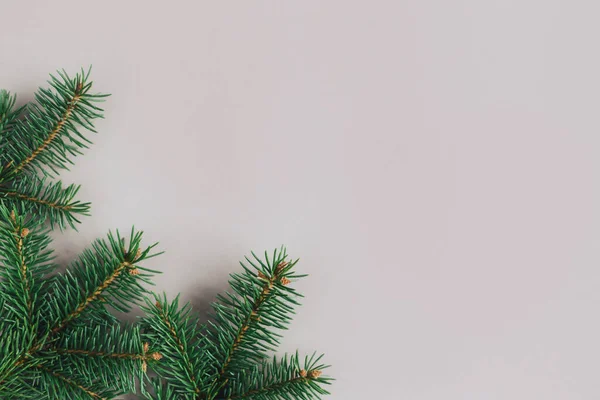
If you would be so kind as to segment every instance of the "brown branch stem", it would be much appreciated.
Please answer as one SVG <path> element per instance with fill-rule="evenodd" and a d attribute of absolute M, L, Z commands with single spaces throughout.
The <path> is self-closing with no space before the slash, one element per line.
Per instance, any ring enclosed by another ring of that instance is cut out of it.
<path fill-rule="evenodd" d="M 56 209 L 61 210 L 68 211 L 73 207 L 70 205 L 61 205 L 34 197 L 29 196 L 25 194 L 19 193 L 15 191 L 8 191 L 6 192 L 0 193 L 0 195 L 4 195 L 6 197 L 14 197 L 34 203 L 50 207 Z"/>

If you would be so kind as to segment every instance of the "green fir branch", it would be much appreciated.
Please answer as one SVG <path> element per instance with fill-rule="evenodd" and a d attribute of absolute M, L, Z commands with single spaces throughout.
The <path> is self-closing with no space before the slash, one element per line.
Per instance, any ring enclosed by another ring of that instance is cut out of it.
<path fill-rule="evenodd" d="M 25 107 L 15 108 L 16 100 L 16 96 L 4 90 L 0 90 L 0 149 L 4 149 L 3 144 L 7 142 L 8 138 L 7 138 L 21 114 L 24 111 Z"/>
<path fill-rule="evenodd" d="M 44 383 L 47 389 L 49 398 L 63 399 L 72 398 L 87 398 L 103 400 L 114 397 L 118 394 L 97 384 L 93 386 L 87 386 L 83 383 L 76 380 L 72 375 L 66 376 L 62 371 L 50 368 L 39 363 L 36 367 L 40 372 L 39 380 Z"/>
<path fill-rule="evenodd" d="M 35 102 L 15 109 L 16 97 L 5 91 L 0 91 L 0 204 L 10 209 L 17 209 L 19 213 L 33 215 L 37 218 L 50 221 L 52 227 L 57 226 L 61 229 L 79 223 L 79 216 L 89 215 L 89 204 L 75 199 L 79 186 L 71 185 L 65 187 L 59 182 L 54 183 L 39 176 L 51 177 L 59 174 L 59 170 L 66 169 L 73 163 L 72 159 L 91 143 L 83 132 L 88 131 L 95 132 L 94 124 L 97 119 L 102 118 L 102 109 L 97 106 L 108 95 L 91 93 L 92 83 L 89 79 L 90 71 L 83 71 L 71 78 L 65 71 L 59 71 L 57 76 L 50 76 L 50 88 L 40 88 L 35 95 Z"/>
<path fill-rule="evenodd" d="M 20 362 L 26 351 L 31 345 L 33 340 L 32 329 L 28 326 L 25 328 L 20 324 L 10 318 L 8 314 L 10 309 L 6 304 L 4 298 L 0 298 L 0 398 L 4 399 L 17 398 L 29 398 L 39 394 L 35 390 L 25 383 L 23 378 L 28 372 L 29 364 Z"/>
<path fill-rule="evenodd" d="M 302 367 L 297 354 L 290 357 L 285 356 L 279 361 L 275 358 L 269 363 L 263 363 L 259 366 L 255 366 L 250 372 L 243 372 L 234 378 L 219 398 L 230 400 L 267 400 L 290 399 L 319 399 L 323 396 L 329 394 L 322 386 L 330 384 L 331 379 L 322 375 L 322 371 L 329 366 L 318 364 L 322 356 L 316 357 L 307 357 Z"/>
<path fill-rule="evenodd" d="M 143 284 L 152 284 L 149 278 L 156 272 L 139 266 L 140 262 L 157 254 L 149 254 L 156 244 L 143 249 L 141 243 L 143 234 L 132 229 L 129 241 L 129 249 L 124 249 L 125 241 L 117 231 L 116 235 L 109 233 L 108 240 L 98 240 L 93 244 L 91 249 L 85 249 L 79 259 L 72 263 L 67 272 L 54 280 L 53 287 L 47 300 L 51 307 L 49 320 L 54 321 L 51 325 L 50 331 L 53 335 L 65 329 L 71 324 L 84 316 L 88 319 L 100 321 L 110 320 L 114 321 L 112 314 L 107 310 L 108 306 L 120 312 L 129 312 L 133 304 L 139 304 L 143 298 L 143 294 L 148 292 Z"/>
<path fill-rule="evenodd" d="M 138 326 L 112 324 L 104 324 L 91 327 L 84 326 L 73 330 L 67 335 L 62 335 L 45 350 L 40 352 L 40 358 L 46 360 L 47 365 L 59 367 L 69 376 L 78 376 L 80 381 L 90 385 L 100 382 L 106 387 L 110 387 L 122 394 L 135 391 L 135 381 L 130 377 L 137 376 L 141 381 L 148 363 L 153 363 L 161 358 L 160 353 L 151 351 L 148 344 L 142 343 Z"/>
<path fill-rule="evenodd" d="M 164 295 L 156 297 L 154 303 L 148 300 L 144 310 L 146 314 L 142 321 L 142 338 L 163 354 L 163 360 L 150 366 L 159 377 L 148 381 L 150 392 L 145 394 L 145 398 L 159 400 L 174 399 L 199 400 L 251 399 L 261 400 L 282 399 L 319 399 L 328 392 L 323 388 L 331 379 L 321 375 L 326 366 L 320 364 L 320 357 L 308 357 L 301 368 L 298 356 L 286 357 L 279 361 L 268 362 L 268 353 L 275 350 L 279 343 L 281 330 L 287 329 L 300 295 L 290 285 L 292 281 L 303 276 L 293 272 L 297 261 L 289 262 L 284 248 L 261 260 L 256 255 L 242 263 L 243 272 L 232 275 L 230 282 L 232 292 L 217 296 L 218 301 L 213 304 L 214 314 L 208 325 L 199 324 L 188 304 L 180 308 L 177 298 L 169 304 Z"/>
<path fill-rule="evenodd" d="M 152 343 L 164 358 L 164 362 L 156 363 L 153 367 L 158 374 L 168 380 L 169 384 L 168 391 L 183 398 L 195 398 L 202 390 L 202 377 L 199 373 L 204 370 L 207 360 L 201 350 L 201 339 L 198 335 L 200 325 L 196 317 L 191 314 L 191 307 L 187 304 L 180 308 L 178 297 L 169 303 L 165 295 L 159 296 L 154 294 L 154 303 L 147 299 L 146 304 L 142 309 L 147 315 L 141 320 L 144 332 L 144 341 Z"/>
<path fill-rule="evenodd" d="M 142 247 L 142 233 L 134 230 L 126 240 L 117 232 L 95 242 L 61 273 L 57 273 L 50 245 L 49 231 L 43 228 L 45 221 L 53 228 L 75 227 L 81 216 L 89 214 L 89 203 L 77 200 L 79 185 L 65 185 L 52 179 L 63 169 L 67 169 L 90 143 L 84 131 L 95 132 L 94 124 L 103 114 L 98 105 L 107 95 L 93 93 L 89 70 L 70 77 L 63 71 L 50 78 L 49 87 L 37 90 L 34 103 L 16 108 L 16 96 L 0 90 L 0 399 L 108 399 L 137 390 L 136 381 L 142 383 L 141 395 L 147 399 L 164 400 L 292 400 L 321 399 L 331 379 L 322 375 L 321 357 L 307 357 L 302 364 L 297 355 L 270 360 L 270 354 L 278 348 L 282 330 L 287 330 L 301 296 L 290 285 L 301 276 L 293 272 L 297 261 L 287 261 L 286 249 L 277 250 L 261 259 L 255 255 L 242 263 L 242 271 L 230 277 L 231 292 L 217 296 L 210 321 L 202 325 L 188 303 L 180 307 L 178 296 L 170 302 L 165 295 L 146 298 L 153 271 L 140 265 L 153 256 L 154 245 Z M 145 315 L 136 325 L 120 325 L 113 312 L 126 312 L 143 301 Z"/>
<path fill-rule="evenodd" d="M 14 211 L 10 212 L 6 209 L 0 209 L 0 234 L 0 295 L 4 300 L 4 305 L 9 314 L 8 318 L 25 321 L 34 326 L 38 323 L 34 317 L 44 310 L 44 304 L 38 294 L 43 291 L 44 277 L 54 270 L 52 251 L 47 249 L 51 241 L 46 232 L 39 230 L 39 222 L 18 215 Z"/>
<path fill-rule="evenodd" d="M 76 399 L 99 398 L 110 398 L 136 390 L 135 379 L 142 380 L 149 364 L 157 362 L 162 356 L 141 341 L 139 327 L 120 326 L 107 307 L 125 312 L 147 292 L 144 286 L 154 271 L 141 267 L 140 263 L 156 255 L 151 253 L 154 246 L 143 248 L 141 244 L 142 233 L 133 230 L 127 241 L 118 234 L 110 234 L 108 240 L 98 241 L 88 250 L 63 274 L 47 277 L 53 269 L 52 252 L 47 248 L 51 240 L 40 224 L 0 207 L 0 332 L 0 398 Z"/>
<path fill-rule="evenodd" d="M 39 219 L 49 221 L 52 228 L 56 225 L 63 230 L 67 225 L 75 228 L 75 224 L 80 222 L 77 216 L 89 215 L 90 204 L 81 202 L 75 199 L 81 186 L 71 185 L 64 187 L 60 181 L 52 183 L 45 177 L 32 176 L 27 179 L 14 181 L 11 186 L 0 187 L 0 198 L 7 208 L 15 209 L 22 215 L 36 215 Z"/>
<path fill-rule="evenodd" d="M 13 172 L 17 174 L 23 171 L 48 173 L 43 167 L 48 167 L 57 175 L 57 169 L 67 169 L 68 164 L 72 164 L 71 157 L 81 153 L 81 149 L 86 148 L 90 141 L 81 133 L 81 128 L 94 132 L 94 120 L 102 117 L 102 109 L 95 105 L 107 95 L 91 93 L 92 83 L 89 79 L 91 69 L 86 72 L 82 71 L 71 78 L 65 71 L 58 71 L 58 77 L 50 75 L 50 89 L 40 88 L 35 95 L 36 102 L 28 105 L 25 119 L 16 121 L 11 137 L 13 144 L 3 156 L 5 165 L 10 164 Z"/>
<path fill-rule="evenodd" d="M 207 332 L 208 345 L 212 350 L 215 360 L 213 368 L 217 370 L 206 396 L 210 400 L 224 386 L 231 377 L 265 360 L 269 351 L 276 351 L 281 335 L 275 331 L 286 329 L 294 313 L 294 307 L 299 304 L 295 299 L 299 296 L 294 289 L 289 286 L 291 279 L 299 277 L 291 272 L 298 261 L 286 262 L 287 254 L 284 248 L 274 251 L 271 260 L 266 252 L 264 262 L 253 253 L 253 260 L 246 258 L 246 263 L 242 262 L 243 273 L 233 274 L 230 283 L 234 293 L 217 296 L 218 302 L 214 304 L 214 320 Z"/>

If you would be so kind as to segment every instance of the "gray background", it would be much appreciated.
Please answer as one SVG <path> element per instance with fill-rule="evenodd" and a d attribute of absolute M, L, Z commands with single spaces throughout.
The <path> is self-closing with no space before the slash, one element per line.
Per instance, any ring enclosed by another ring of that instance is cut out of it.
<path fill-rule="evenodd" d="M 599 133 L 600 83 L 598 3 L 593 1 L 508 0 L 359 2 L 351 1 L 143 2 L 2 1 L 0 86 L 15 91 L 26 101 L 51 72 L 63 67 L 72 72 L 92 63 L 96 90 L 112 93 L 94 146 L 63 179 L 84 184 L 80 198 L 93 200 L 93 216 L 85 219 L 79 231 L 54 235 L 62 263 L 109 229 L 139 227 L 167 253 L 150 264 L 165 273 L 157 279 L 157 289 L 181 294 L 201 311 L 226 286 L 227 274 L 238 270 L 237 260 L 252 249 L 270 249 L 285 243 L 310 277 L 294 285 L 307 295 L 281 350 L 324 351 L 336 381 L 331 399 L 596 399 L 600 397 L 600 324 L 597 310 L 600 303 Z"/>

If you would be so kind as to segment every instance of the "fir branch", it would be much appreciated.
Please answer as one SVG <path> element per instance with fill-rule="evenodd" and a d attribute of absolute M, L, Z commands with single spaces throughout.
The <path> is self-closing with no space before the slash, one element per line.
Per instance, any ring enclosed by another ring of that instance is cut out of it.
<path fill-rule="evenodd" d="M 76 355 L 88 357 L 114 358 L 119 359 L 147 361 L 154 358 L 150 355 L 133 353 L 112 353 L 97 351 L 92 351 L 80 349 L 73 349 L 53 348 L 50 350 L 60 354 Z"/>
<path fill-rule="evenodd" d="M 242 342 L 244 341 L 245 335 L 253 321 L 259 321 L 259 312 L 261 307 L 265 302 L 270 294 L 275 282 L 281 278 L 278 275 L 277 271 L 272 277 L 260 276 L 263 280 L 267 281 L 263 285 L 262 290 L 259 296 L 253 304 L 250 313 L 248 313 L 240 327 L 234 340 L 228 351 L 227 357 L 222 367 L 221 366 L 220 376 L 223 376 L 226 372 L 232 359 L 234 354 Z"/>
<path fill-rule="evenodd" d="M 142 286 L 154 272 L 138 264 L 156 254 L 149 254 L 154 245 L 144 249 L 141 245 L 142 233 L 133 230 L 127 242 L 118 234 L 109 234 L 109 241 L 97 241 L 66 273 L 44 280 L 44 274 L 52 270 L 51 252 L 45 249 L 50 241 L 47 232 L 40 230 L 39 221 L 33 222 L 0 207 L 0 309 L 0 398 L 12 398 L 12 393 L 18 393 L 18 398 L 25 398 L 40 388 L 44 391 L 37 398 L 97 398 L 112 398 L 118 395 L 136 390 L 134 376 L 142 378 L 148 365 L 159 361 L 161 354 L 142 343 L 138 327 L 120 327 L 106 306 L 125 312 L 133 302 L 140 300 L 146 289 Z"/>
<path fill-rule="evenodd" d="M 106 358 L 125 361 L 139 361 L 141 366 L 143 362 L 156 361 L 161 360 L 162 356 L 159 352 L 151 351 L 148 343 L 142 344 L 138 326 L 121 325 L 116 324 L 108 326 L 104 325 L 93 327 L 82 327 L 71 332 L 70 335 L 60 338 L 54 345 L 46 351 L 50 354 L 55 353 L 74 356 L 78 359 L 97 358 Z"/>
<path fill-rule="evenodd" d="M 241 263 L 244 270 L 242 274 L 234 274 L 229 282 L 235 294 L 218 295 L 219 302 L 212 305 L 215 311 L 214 320 L 208 333 L 207 337 L 215 355 L 215 366 L 218 372 L 214 377 L 205 398 L 210 399 L 227 384 L 230 377 L 254 366 L 256 362 L 262 362 L 267 356 L 267 351 L 274 351 L 279 342 L 280 335 L 272 329 L 285 329 L 291 318 L 294 306 L 298 304 L 295 299 L 298 295 L 289 285 L 291 279 L 301 277 L 293 274 L 292 270 L 296 263 L 286 261 L 287 253 L 283 248 L 274 252 L 270 261 L 266 252 L 264 261 L 252 253 L 254 260 L 246 259 L 248 265 Z"/>
<path fill-rule="evenodd" d="M 42 166 L 48 166 L 55 174 L 59 168 L 66 169 L 68 164 L 72 162 L 68 156 L 74 156 L 81 153 L 81 148 L 86 148 L 89 141 L 80 131 L 80 126 L 94 132 L 93 120 L 102 117 L 102 110 L 93 104 L 103 100 L 105 95 L 91 93 L 92 84 L 89 80 L 89 71 L 80 73 L 71 79 L 65 71 L 59 71 L 57 77 L 51 75 L 49 83 L 52 89 L 39 89 L 35 96 L 36 103 L 28 105 L 25 119 L 16 121 L 11 137 L 13 146 L 8 147 L 4 159 L 5 166 L 11 165 L 12 174 L 17 175 L 25 171 L 33 172 L 40 171 Z"/>
<path fill-rule="evenodd" d="M 265 261 L 248 259 L 241 274 L 233 274 L 230 283 L 233 292 L 218 296 L 213 318 L 207 325 L 201 325 L 188 304 L 179 308 L 178 298 L 168 304 L 166 295 L 143 308 L 147 314 L 139 327 L 120 326 L 111 311 L 128 312 L 132 305 L 141 301 L 154 271 L 139 266 L 140 262 L 155 255 L 150 253 L 153 246 L 141 249 L 141 232 L 132 231 L 127 247 L 118 233 L 96 242 L 62 273 L 47 279 L 46 275 L 54 269 L 48 233 L 39 229 L 44 220 L 62 229 L 79 223 L 78 216 L 89 214 L 89 205 L 75 199 L 79 186 L 49 181 L 49 177 L 73 163 L 72 159 L 91 143 L 82 133 L 83 129 L 94 132 L 94 121 L 103 115 L 97 104 L 106 96 L 92 93 L 89 72 L 82 72 L 72 78 L 62 71 L 51 77 L 49 89 L 39 89 L 32 104 L 15 108 L 15 97 L 0 90 L 0 398 L 76 398 L 107 399 L 136 390 L 134 376 L 147 383 L 146 369 L 151 368 L 159 376 L 148 380 L 155 394 L 142 391 L 142 395 L 159 400 L 317 399 L 327 393 L 323 387 L 330 379 L 320 376 L 323 366 L 309 358 L 301 369 L 297 356 L 267 363 L 267 354 L 278 346 L 281 328 L 286 330 L 300 295 L 288 286 L 293 279 L 301 277 L 292 271 L 295 262 L 287 262 L 285 250 L 275 251 L 271 259 L 265 253 Z M 34 213 L 36 223 L 19 215 Z M 17 212 L 11 216 L 6 207 Z"/>
<path fill-rule="evenodd" d="M 68 335 L 61 335 L 48 347 L 39 353 L 39 357 L 51 365 L 59 367 L 69 376 L 77 376 L 80 381 L 88 385 L 100 384 L 106 387 L 112 387 L 119 393 L 135 392 L 134 380 L 130 377 L 138 376 L 141 380 L 148 365 L 156 362 L 162 358 L 161 354 L 150 347 L 148 343 L 142 343 L 138 326 L 111 324 L 92 327 L 79 327 L 70 331 Z"/>
<path fill-rule="evenodd" d="M 207 361 L 201 351 L 201 345 L 197 332 L 200 329 L 197 318 L 190 316 L 191 308 L 187 305 L 180 309 L 178 297 L 169 303 L 165 295 L 159 296 L 154 294 L 154 303 L 146 298 L 146 305 L 142 308 L 146 313 L 146 317 L 142 319 L 144 341 L 151 343 L 158 352 L 164 357 L 163 362 L 154 364 L 153 368 L 162 376 L 168 378 L 170 385 L 169 390 L 184 398 L 193 398 L 202 391 L 202 385 L 201 372 L 205 370 Z"/>
<path fill-rule="evenodd" d="M 195 376 L 194 369 L 190 360 L 190 356 L 187 351 L 181 338 L 181 334 L 177 332 L 175 325 L 171 322 L 168 315 L 164 311 L 158 299 L 155 307 L 159 310 L 160 318 L 165 325 L 169 332 L 171 337 L 175 344 L 179 349 L 179 355 L 182 357 L 187 374 L 193 385 L 193 391 L 198 394 L 201 390 L 198 388 Z M 178 298 L 174 301 L 177 302 Z M 177 305 L 174 306 L 177 308 Z"/>
<path fill-rule="evenodd" d="M 270 395 L 273 393 L 278 393 L 283 391 L 287 393 L 294 391 L 296 385 L 301 384 L 306 384 L 308 380 L 307 378 L 299 377 L 294 377 L 283 381 L 277 382 L 267 386 L 261 388 L 248 390 L 248 391 L 238 395 L 233 395 L 226 398 L 226 400 L 253 399 L 251 398 L 264 397 Z"/>
<path fill-rule="evenodd" d="M 16 393 L 23 398 L 28 397 L 30 391 L 22 380 L 22 376 L 29 366 L 24 363 L 17 363 L 23 355 L 25 349 L 29 347 L 32 339 L 29 331 L 21 328 L 18 324 L 10 320 L 6 314 L 7 309 L 4 299 L 0 298 L 0 394 L 0 398 L 6 398 L 17 397 Z"/>
<path fill-rule="evenodd" d="M 38 294 L 42 289 L 44 276 L 55 268 L 52 262 L 52 252 L 46 249 L 51 241 L 45 232 L 39 232 L 37 227 L 39 223 L 0 208 L 0 265 L 4 268 L 0 268 L 0 296 L 4 297 L 7 305 L 9 305 L 15 318 L 22 319 L 35 326 L 36 322 L 32 316 L 44 307 L 40 304 Z"/>
<path fill-rule="evenodd" d="M 95 399 L 107 400 L 107 398 L 95 392 L 72 379 L 68 378 L 67 377 L 40 364 L 35 367 L 58 379 L 66 384 L 71 387 L 86 394 Z"/>
<path fill-rule="evenodd" d="M 129 311 L 132 304 L 138 303 L 147 290 L 142 284 L 151 284 L 149 278 L 155 271 L 140 267 L 138 263 L 155 255 L 149 253 L 155 244 L 145 249 L 141 248 L 142 233 L 132 230 L 129 242 L 129 250 L 124 249 L 124 240 L 117 231 L 116 237 L 111 232 L 108 236 L 108 241 L 98 240 L 92 245 L 92 249 L 85 250 L 78 260 L 71 265 L 66 274 L 60 276 L 55 280 L 52 292 L 54 296 L 50 299 L 52 310 L 51 314 L 55 321 L 49 331 L 54 335 L 64 330 L 74 321 L 81 318 L 83 314 L 98 321 L 115 320 L 105 308 L 110 306 L 118 311 L 125 312 Z"/>
<path fill-rule="evenodd" d="M 61 131 L 73 112 L 82 95 L 83 84 L 80 80 L 76 84 L 72 98 L 68 100 L 68 102 L 63 113 L 56 122 L 54 127 L 48 135 L 28 157 L 22 161 L 14 168 L 14 172 L 18 173 L 29 164 L 43 151 L 48 147 Z"/>
<path fill-rule="evenodd" d="M 152 393 L 144 392 L 143 395 L 144 398 L 150 400 L 185 400 L 189 399 L 193 400 L 193 396 L 182 396 L 178 394 L 172 386 L 167 382 L 161 379 L 156 377 L 149 378 L 149 384 Z"/>
<path fill-rule="evenodd" d="M 15 197 L 23 200 L 55 209 L 62 210 L 69 210 L 73 207 L 70 205 L 61 205 L 56 202 L 52 202 L 45 200 L 29 196 L 25 194 L 14 191 L 7 191 L 4 195 L 8 197 Z"/>
<path fill-rule="evenodd" d="M 74 227 L 79 221 L 78 216 L 89 215 L 89 203 L 81 202 L 74 199 L 80 186 L 72 185 L 64 187 L 60 182 L 52 183 L 39 176 L 58 175 L 60 169 L 67 169 L 73 162 L 72 158 L 80 153 L 91 143 L 83 132 L 85 130 L 95 132 L 94 121 L 102 117 L 102 109 L 97 106 L 107 95 L 91 93 L 92 83 L 89 79 L 90 71 L 82 72 L 70 78 L 64 71 L 59 71 L 57 76 L 50 76 L 50 89 L 40 88 L 35 95 L 35 102 L 19 108 L 15 108 L 15 96 L 0 90 L 0 205 L 16 210 L 21 214 L 35 215 L 44 220 L 49 220 L 52 228 L 58 226 L 61 230 L 68 226 Z"/>
<path fill-rule="evenodd" d="M 68 225 L 75 228 L 75 224 L 80 222 L 76 215 L 89 215 L 89 204 L 74 200 L 80 188 L 78 185 L 70 185 L 64 188 L 61 181 L 48 184 L 48 178 L 33 176 L 26 179 L 12 181 L 9 185 L 0 186 L 0 201 L 3 201 L 8 208 L 14 208 L 22 215 L 36 215 L 40 219 L 49 221 L 52 227 L 58 225 L 62 230 Z"/>
<path fill-rule="evenodd" d="M 131 267 L 131 263 L 124 261 L 117 265 L 117 266 L 111 274 L 87 297 L 78 305 L 76 309 L 67 315 L 59 324 L 50 331 L 53 335 L 64 329 L 70 321 L 78 317 L 92 303 L 100 299 L 104 291 L 112 285 L 125 269 Z"/>
<path fill-rule="evenodd" d="M 149 380 L 155 394 L 146 397 L 157 400 L 170 400 L 174 399 L 203 400 L 249 399 L 260 400 L 291 399 L 317 399 L 326 392 L 323 388 L 331 379 L 321 376 L 321 371 L 327 367 L 318 364 L 320 358 L 307 358 L 302 369 L 297 356 L 285 357 L 280 361 L 266 362 L 268 352 L 276 349 L 280 335 L 275 330 L 286 329 L 297 304 L 296 297 L 301 296 L 289 286 L 293 279 L 303 277 L 292 271 L 297 262 L 287 262 L 285 248 L 274 252 L 270 259 L 265 253 L 265 262 L 254 255 L 254 260 L 247 259 L 242 265 L 244 271 L 239 274 L 233 274 L 230 282 L 233 292 L 217 296 L 218 302 L 213 305 L 215 313 L 208 327 L 199 324 L 196 318 L 191 316 L 189 304 L 179 310 L 177 298 L 169 304 L 164 296 L 155 298 L 154 304 L 148 300 L 143 310 L 147 313 L 143 320 L 143 337 L 164 355 L 164 359 L 151 366 L 160 378 Z"/>
<path fill-rule="evenodd" d="M 318 364 L 322 357 L 306 357 L 304 365 L 300 365 L 298 353 L 289 357 L 285 356 L 279 361 L 275 358 L 269 363 L 264 363 L 254 367 L 251 371 L 239 374 L 224 391 L 220 398 L 227 400 L 274 400 L 285 398 L 319 399 L 323 395 L 329 394 L 322 386 L 330 383 L 331 379 L 323 376 L 322 371 L 329 366 Z"/>
<path fill-rule="evenodd" d="M 15 109 L 16 100 L 16 96 L 11 94 L 5 90 L 0 90 L 0 141 L 4 142 L 6 140 L 6 136 L 9 134 L 15 123 L 23 111 L 25 107 L 20 107 Z M 0 144 L 0 149 L 2 148 Z"/>

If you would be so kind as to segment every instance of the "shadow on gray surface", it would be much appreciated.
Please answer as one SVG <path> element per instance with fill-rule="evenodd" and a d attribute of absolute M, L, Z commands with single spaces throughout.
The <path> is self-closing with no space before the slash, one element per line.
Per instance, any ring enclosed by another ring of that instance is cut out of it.
<path fill-rule="evenodd" d="M 229 284 L 226 280 L 225 282 L 220 282 L 219 286 L 205 287 L 200 290 L 189 297 L 189 301 L 196 316 L 198 316 L 200 323 L 206 323 L 209 319 L 212 312 L 212 304 L 216 299 L 217 295 L 226 291 L 230 290 Z"/>

